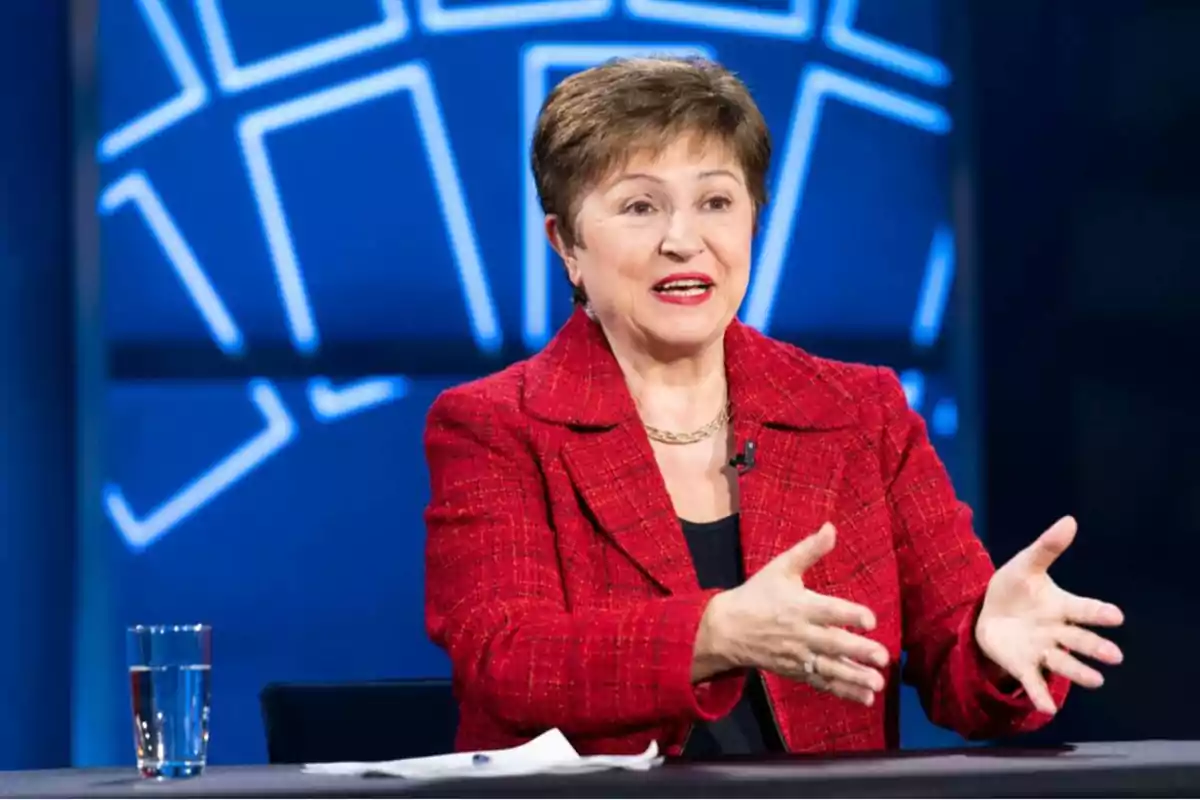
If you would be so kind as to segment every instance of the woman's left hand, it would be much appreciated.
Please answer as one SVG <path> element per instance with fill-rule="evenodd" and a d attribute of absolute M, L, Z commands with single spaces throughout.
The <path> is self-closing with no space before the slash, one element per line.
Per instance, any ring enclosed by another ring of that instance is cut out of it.
<path fill-rule="evenodd" d="M 996 571 L 989 583 L 975 629 L 976 640 L 983 653 L 996 664 L 1021 683 L 1038 710 L 1052 714 L 1057 710 L 1042 674 L 1043 668 L 1059 674 L 1084 687 L 1097 688 L 1104 682 L 1100 673 L 1075 657 L 1072 652 L 1111 665 L 1119 664 L 1123 657 L 1116 645 L 1082 626 L 1120 626 L 1124 615 L 1115 605 L 1074 595 L 1058 587 L 1048 574 L 1048 569 L 1073 541 L 1078 526 L 1070 516 L 1061 519 L 1048 529 L 1033 543 Z"/>

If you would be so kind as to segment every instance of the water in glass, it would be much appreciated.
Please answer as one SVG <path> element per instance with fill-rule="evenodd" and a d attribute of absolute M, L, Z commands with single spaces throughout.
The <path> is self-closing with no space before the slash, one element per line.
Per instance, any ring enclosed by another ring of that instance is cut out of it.
<path fill-rule="evenodd" d="M 138 767 L 143 776 L 153 778 L 186 778 L 201 774 L 206 763 L 211 705 L 211 652 L 208 627 L 204 626 L 139 626 L 130 630 L 130 668 L 134 734 Z"/>

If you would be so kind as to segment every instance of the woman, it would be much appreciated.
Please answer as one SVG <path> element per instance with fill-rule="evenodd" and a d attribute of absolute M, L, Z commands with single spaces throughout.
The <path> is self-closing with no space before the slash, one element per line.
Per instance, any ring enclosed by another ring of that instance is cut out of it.
<path fill-rule="evenodd" d="M 907 651 L 907 672 L 933 721 L 974 739 L 1031 730 L 1048 720 L 1072 682 L 1096 688 L 1103 678 L 1077 656 L 1116 665 L 1121 652 L 1085 626 L 1121 624 L 1121 612 L 1111 605 L 1072 596 L 1055 586 L 1046 569 L 1074 538 L 1075 522 L 1065 517 L 999 570 L 994 569 L 893 372 L 824 360 L 750 330 L 734 319 L 747 288 L 755 223 L 764 206 L 770 147 L 765 122 L 743 84 L 718 65 L 697 60 L 645 59 L 612 62 L 567 78 L 548 97 L 538 120 L 531 159 L 549 238 L 564 264 L 580 307 L 544 351 L 497 374 L 447 391 L 432 405 L 425 438 L 433 494 L 427 513 L 427 625 L 432 639 L 449 652 L 462 713 L 457 745 L 463 749 L 505 748 L 556 726 L 584 753 L 638 752 L 655 739 L 670 754 L 887 749 L 898 745 L 898 657 Z"/>

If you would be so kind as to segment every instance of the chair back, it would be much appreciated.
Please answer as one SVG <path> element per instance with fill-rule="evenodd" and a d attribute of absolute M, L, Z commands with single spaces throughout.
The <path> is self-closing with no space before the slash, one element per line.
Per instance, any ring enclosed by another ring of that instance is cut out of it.
<path fill-rule="evenodd" d="M 448 679 L 417 679 L 343 683 L 270 683 L 260 692 L 260 707 L 264 722 L 269 762 L 273 764 L 324 763 L 342 761 L 379 761 L 432 755 L 453 752 L 459 711 Z"/>

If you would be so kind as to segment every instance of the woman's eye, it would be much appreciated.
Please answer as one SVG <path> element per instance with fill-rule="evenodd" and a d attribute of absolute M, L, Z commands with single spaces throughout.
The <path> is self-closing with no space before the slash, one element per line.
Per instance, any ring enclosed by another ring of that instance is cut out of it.
<path fill-rule="evenodd" d="M 643 215 L 651 213 L 653 209 L 652 203 L 642 200 L 629 203 L 625 209 L 626 213 L 637 215 Z"/>
<path fill-rule="evenodd" d="M 711 210 L 725 210 L 729 208 L 732 202 L 729 198 L 721 196 L 716 196 L 708 199 L 705 203 L 706 207 Z"/>

